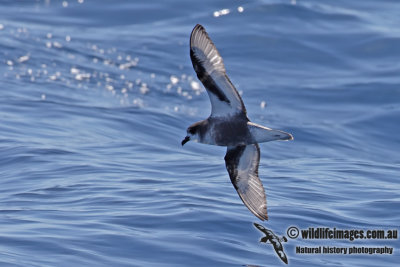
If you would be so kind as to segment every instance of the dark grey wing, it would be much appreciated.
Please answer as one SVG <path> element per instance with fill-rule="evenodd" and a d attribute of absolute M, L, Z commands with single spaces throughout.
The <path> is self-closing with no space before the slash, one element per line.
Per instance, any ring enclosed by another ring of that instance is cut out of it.
<path fill-rule="evenodd" d="M 273 243 L 274 249 L 280 259 L 287 264 L 288 264 L 288 260 L 286 255 L 284 251 L 283 252 L 283 247 L 281 243 L 278 241 L 280 243 Z"/>
<path fill-rule="evenodd" d="M 223 60 L 211 39 L 209 37 L 203 26 L 197 24 L 192 31 L 190 39 L 190 55 L 193 66 L 199 79 L 205 87 L 208 93 L 212 107 L 211 116 L 221 116 L 232 115 L 238 113 L 246 113 L 245 107 L 241 98 L 235 87 L 233 85 L 226 74 L 225 68 Z"/>
<path fill-rule="evenodd" d="M 258 170 L 260 158 L 260 150 L 258 144 L 256 144 L 236 146 L 237 147 L 228 147 L 225 159 L 226 167 L 233 185 L 243 202 L 250 211 L 261 220 L 268 220 L 267 211 L 266 197 L 263 185 L 258 175 Z"/>
<path fill-rule="evenodd" d="M 263 226 L 259 224 L 254 222 L 253 225 L 259 230 L 264 233 L 266 233 L 266 228 Z"/>

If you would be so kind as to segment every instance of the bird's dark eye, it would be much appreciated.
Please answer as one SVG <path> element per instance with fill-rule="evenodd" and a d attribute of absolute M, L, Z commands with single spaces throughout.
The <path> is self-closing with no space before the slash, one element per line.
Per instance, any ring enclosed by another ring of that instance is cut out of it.
<path fill-rule="evenodd" d="M 188 129 L 188 132 L 193 135 L 194 133 L 195 135 L 196 129 L 193 127 L 192 127 Z"/>

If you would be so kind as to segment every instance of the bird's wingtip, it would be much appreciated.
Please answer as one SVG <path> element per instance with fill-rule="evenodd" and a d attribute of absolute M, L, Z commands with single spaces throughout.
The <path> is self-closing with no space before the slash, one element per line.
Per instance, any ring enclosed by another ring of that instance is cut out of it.
<path fill-rule="evenodd" d="M 203 28 L 205 28 L 200 24 L 196 24 L 194 28 L 194 29 Z"/>
<path fill-rule="evenodd" d="M 205 31 L 204 27 L 200 24 L 196 24 L 192 31 L 191 35 L 193 35 L 198 31 L 202 30 Z"/>
<path fill-rule="evenodd" d="M 262 221 L 268 221 L 268 216 L 267 212 L 263 213 L 253 211 L 253 210 L 248 207 L 253 214 Z"/>
<path fill-rule="evenodd" d="M 261 220 L 263 221 L 265 221 L 263 220 L 268 221 L 268 215 L 267 214 L 263 214 Z"/>

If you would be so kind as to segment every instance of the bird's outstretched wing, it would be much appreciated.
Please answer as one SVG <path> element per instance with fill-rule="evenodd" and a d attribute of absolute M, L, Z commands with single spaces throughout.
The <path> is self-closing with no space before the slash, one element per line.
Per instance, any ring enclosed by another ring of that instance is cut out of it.
<path fill-rule="evenodd" d="M 192 31 L 190 39 L 190 55 L 193 66 L 199 79 L 205 87 L 208 93 L 211 103 L 212 109 L 211 116 L 215 117 L 239 114 L 246 114 L 246 109 L 240 96 L 226 74 L 224 63 L 222 58 L 203 26 L 197 24 Z"/>
<path fill-rule="evenodd" d="M 266 197 L 263 185 L 258 175 L 258 170 L 260 158 L 260 150 L 258 144 L 236 146 L 227 148 L 227 152 L 225 158 L 226 167 L 233 185 L 234 186 L 243 202 L 251 212 L 261 220 L 268 220 L 267 211 Z"/>

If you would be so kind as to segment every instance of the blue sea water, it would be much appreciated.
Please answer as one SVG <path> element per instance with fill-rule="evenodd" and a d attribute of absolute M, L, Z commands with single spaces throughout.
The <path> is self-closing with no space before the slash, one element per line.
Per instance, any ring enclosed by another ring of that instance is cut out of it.
<path fill-rule="evenodd" d="M 262 225 L 281 237 L 291 225 L 302 229 L 321 227 L 344 229 L 399 229 L 400 210 L 400 4 L 396 0 L 366 1 L 270 0 L 174 1 L 26 0 L 0 2 L 0 266 L 284 266 L 271 245 L 259 242 L 263 234 L 252 225 L 260 222 L 242 203 L 230 182 L 224 163 L 225 148 L 188 142 L 182 149 L 180 143 L 189 125 L 208 116 L 210 111 L 209 101 L 191 66 L 188 44 L 190 32 L 197 22 L 204 25 L 224 59 L 228 75 L 241 93 L 250 119 L 257 123 L 292 133 L 295 141 L 261 143 L 260 177 L 266 189 L 269 217 Z M 400 250 L 399 240 L 306 240 L 299 237 L 282 243 L 290 266 L 398 266 Z M 394 247 L 393 255 L 343 254 L 303 254 L 295 252 L 297 247 Z"/>

